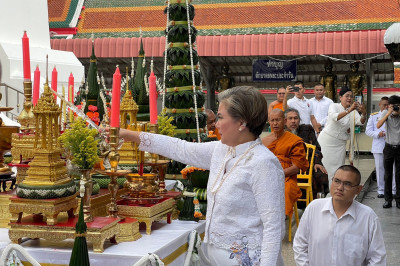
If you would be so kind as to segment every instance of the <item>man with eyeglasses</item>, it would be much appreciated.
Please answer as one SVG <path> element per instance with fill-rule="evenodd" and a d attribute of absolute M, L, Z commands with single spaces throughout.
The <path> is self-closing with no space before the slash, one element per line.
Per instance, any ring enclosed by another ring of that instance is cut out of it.
<path fill-rule="evenodd" d="M 386 265 L 386 252 L 380 224 L 378 217 L 372 209 L 354 200 L 355 196 L 361 192 L 362 185 L 360 185 L 361 175 L 358 169 L 350 165 L 343 165 L 337 169 L 332 179 L 332 183 L 330 188 L 332 197 L 321 199 L 317 199 L 311 202 L 306 209 L 300 221 L 300 224 L 295 236 L 293 246 L 295 260 L 297 265 L 336 265 L 340 266 L 369 265 Z"/>

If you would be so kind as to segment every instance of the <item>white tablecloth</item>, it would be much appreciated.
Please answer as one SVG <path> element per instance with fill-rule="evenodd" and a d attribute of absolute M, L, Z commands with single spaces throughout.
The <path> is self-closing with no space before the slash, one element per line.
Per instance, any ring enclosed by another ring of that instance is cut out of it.
<path fill-rule="evenodd" d="M 153 223 L 151 235 L 146 235 L 145 230 L 141 230 L 142 238 L 133 242 L 126 242 L 118 244 L 112 244 L 106 240 L 105 249 L 103 253 L 93 253 L 91 243 L 88 242 L 90 262 L 92 266 L 101 265 L 126 266 L 130 266 L 136 263 L 141 258 L 149 253 L 155 253 L 162 259 L 166 257 L 188 242 L 188 238 L 191 231 L 195 230 L 201 235 L 205 229 L 205 221 L 196 222 L 173 220 L 171 224 L 168 224 L 164 221 Z M 56 243 L 41 239 L 37 240 L 27 240 L 20 245 L 40 263 L 68 265 L 73 245 L 73 240 L 67 240 Z M 7 245 L 11 243 L 8 234 L 8 229 L 0 228 L 0 254 Z M 186 255 L 186 252 L 176 258 L 171 265 L 183 266 Z"/>

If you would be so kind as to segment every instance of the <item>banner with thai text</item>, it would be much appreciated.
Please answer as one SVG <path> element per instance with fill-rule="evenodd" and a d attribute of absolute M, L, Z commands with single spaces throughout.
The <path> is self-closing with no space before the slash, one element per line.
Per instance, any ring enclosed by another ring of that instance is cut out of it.
<path fill-rule="evenodd" d="M 253 68 L 252 77 L 254 82 L 275 82 L 292 81 L 296 81 L 297 69 L 297 60 L 287 61 L 281 61 L 269 59 L 253 59 Z"/>

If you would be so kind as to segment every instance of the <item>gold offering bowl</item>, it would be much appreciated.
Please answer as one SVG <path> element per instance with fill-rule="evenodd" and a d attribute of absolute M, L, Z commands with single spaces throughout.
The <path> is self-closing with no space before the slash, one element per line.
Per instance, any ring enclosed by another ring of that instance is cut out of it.
<path fill-rule="evenodd" d="M 0 174 L 2 174 L 11 173 L 11 172 L 10 168 L 6 165 L 4 163 L 4 158 L 3 156 L 5 152 L 10 150 L 11 148 L 11 142 L 12 134 L 14 133 L 18 133 L 19 131 L 19 127 L 15 126 L 1 126 L 0 124 Z"/>
<path fill-rule="evenodd" d="M 157 181 L 157 175 L 155 174 L 148 173 L 141 175 L 137 173 L 132 173 L 125 176 L 127 180 L 124 184 L 124 188 L 128 189 L 128 198 L 133 200 L 136 199 L 153 199 L 159 197 L 159 187 Z"/>

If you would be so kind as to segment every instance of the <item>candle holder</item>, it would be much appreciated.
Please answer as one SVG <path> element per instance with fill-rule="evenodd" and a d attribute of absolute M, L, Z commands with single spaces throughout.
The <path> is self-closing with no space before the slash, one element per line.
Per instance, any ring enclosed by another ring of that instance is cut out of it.
<path fill-rule="evenodd" d="M 119 187 L 117 180 L 118 176 L 123 176 L 131 172 L 127 170 L 117 170 L 120 157 L 118 152 L 119 144 L 119 128 L 115 127 L 111 127 L 110 130 L 110 142 L 109 142 L 111 150 L 108 156 L 110 165 L 112 169 L 103 171 L 97 171 L 102 174 L 110 177 L 110 182 L 108 186 L 110 193 L 111 201 L 109 205 L 108 212 L 110 217 L 118 218 L 118 210 L 116 202 L 116 197 Z"/>
<path fill-rule="evenodd" d="M 165 193 L 167 192 L 165 184 L 165 177 L 166 171 L 169 161 L 170 160 L 162 160 L 158 159 L 155 163 L 153 160 L 144 162 L 144 165 L 151 166 L 152 168 L 152 173 L 157 175 L 158 176 L 159 184 L 159 193 Z"/>
<path fill-rule="evenodd" d="M 149 124 L 149 132 L 152 133 L 157 134 L 158 132 L 158 124 Z M 158 158 L 158 154 L 152 153 L 151 156 L 151 160 L 153 163 L 157 163 Z"/>
<path fill-rule="evenodd" d="M 35 117 L 33 113 L 33 106 L 31 101 L 32 93 L 32 84 L 31 80 L 27 80 L 23 82 L 24 88 L 24 97 L 25 95 L 24 107 L 17 119 L 21 125 L 21 131 L 26 134 L 34 132 L 35 128 Z"/>

